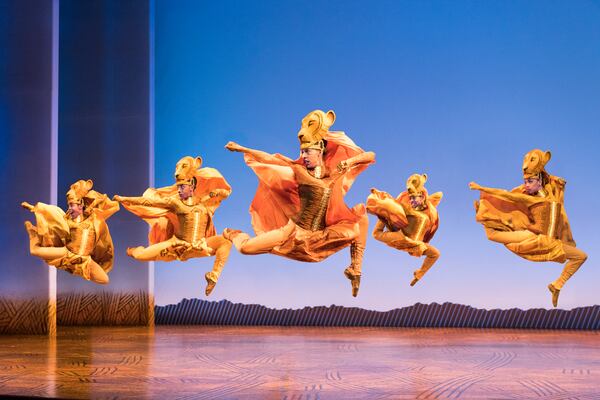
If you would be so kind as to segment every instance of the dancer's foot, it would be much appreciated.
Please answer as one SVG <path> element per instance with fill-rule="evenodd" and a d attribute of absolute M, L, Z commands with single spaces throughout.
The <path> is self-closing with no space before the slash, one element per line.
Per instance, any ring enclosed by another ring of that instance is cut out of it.
<path fill-rule="evenodd" d="M 230 241 L 234 241 L 232 240 L 239 234 L 243 232 L 240 230 L 225 228 L 222 234 L 224 238 Z"/>
<path fill-rule="evenodd" d="M 207 282 L 207 284 L 205 290 L 205 295 L 208 296 L 209 296 L 215 287 L 217 283 L 217 281 L 212 279 L 211 274 L 210 272 L 205 274 L 205 278 Z"/>
<path fill-rule="evenodd" d="M 344 270 L 344 273 L 345 277 L 351 281 L 352 295 L 353 297 L 357 297 L 360 285 L 361 277 L 361 275 L 356 275 L 351 265 Z"/>
<path fill-rule="evenodd" d="M 416 270 L 413 274 L 413 278 L 411 282 L 410 283 L 410 287 L 415 286 L 415 285 L 422 277 L 422 276 L 420 277 L 417 272 Z"/>
<path fill-rule="evenodd" d="M 24 225 L 29 237 L 30 243 L 30 251 L 39 246 L 39 236 L 37 232 L 37 228 L 29 221 L 25 221 Z"/>
<path fill-rule="evenodd" d="M 552 295 L 552 301 L 553 307 L 555 307 L 556 308 L 558 304 L 558 300 L 560 292 L 560 290 L 555 288 L 553 284 L 551 282 L 548 286 L 548 288 Z"/>
<path fill-rule="evenodd" d="M 126 251 L 126 254 L 130 257 L 135 258 L 134 253 L 138 247 L 128 247 Z"/>

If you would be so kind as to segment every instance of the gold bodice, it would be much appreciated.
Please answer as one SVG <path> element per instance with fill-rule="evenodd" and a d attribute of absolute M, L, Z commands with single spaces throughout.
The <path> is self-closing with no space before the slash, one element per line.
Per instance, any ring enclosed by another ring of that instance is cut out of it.
<path fill-rule="evenodd" d="M 430 224 L 429 218 L 426 213 L 420 211 L 412 210 L 407 215 L 408 225 L 402 228 L 404 235 L 414 240 L 423 241 Z"/>
<path fill-rule="evenodd" d="M 206 236 L 206 231 L 208 226 L 209 218 L 207 210 L 205 206 L 201 204 L 188 206 L 185 212 L 177 212 L 177 216 L 179 224 L 179 228 L 175 235 L 178 238 L 194 245 L 198 243 L 198 241 Z"/>
<path fill-rule="evenodd" d="M 96 234 L 94 226 L 90 219 L 84 219 L 82 220 L 79 218 L 75 220 L 68 218 L 67 223 L 69 227 L 70 239 L 66 246 L 73 253 L 84 256 L 90 255 L 94 248 L 96 240 Z"/>
<path fill-rule="evenodd" d="M 535 233 L 547 235 L 554 238 L 558 238 L 560 234 L 559 230 L 561 217 L 561 203 L 550 201 L 544 201 L 533 205 L 529 208 L 534 221 L 528 228 Z"/>
<path fill-rule="evenodd" d="M 300 211 L 297 215 L 295 221 L 297 225 L 307 230 L 314 231 L 323 230 L 325 227 L 326 214 L 331 193 L 331 189 L 329 188 L 315 185 L 303 184 L 298 185 L 298 191 L 300 199 Z"/>

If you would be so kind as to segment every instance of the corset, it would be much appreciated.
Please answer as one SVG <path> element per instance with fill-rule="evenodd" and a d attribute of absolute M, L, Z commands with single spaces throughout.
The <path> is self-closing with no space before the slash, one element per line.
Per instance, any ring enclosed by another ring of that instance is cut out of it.
<path fill-rule="evenodd" d="M 532 205 L 529 209 L 533 217 L 534 222 L 529 225 L 529 229 L 535 233 L 546 235 L 553 238 L 558 238 L 560 234 L 561 210 L 561 204 L 556 202 L 543 202 Z"/>
<path fill-rule="evenodd" d="M 91 254 L 95 246 L 96 238 L 96 233 L 92 222 L 87 220 L 81 222 L 77 222 L 72 220 L 67 221 L 69 227 L 70 239 L 66 246 L 70 251 L 78 255 L 86 256 Z"/>
<path fill-rule="evenodd" d="M 300 211 L 296 217 L 296 224 L 306 230 L 314 231 L 323 230 L 325 227 L 325 222 L 327 209 L 332 189 L 313 185 L 302 184 L 298 186 L 298 190 L 300 199 Z"/>
<path fill-rule="evenodd" d="M 414 240 L 423 241 L 426 233 L 429 226 L 429 219 L 426 214 L 421 212 L 413 211 L 407 215 L 408 224 L 401 229 L 404 235 Z"/>
<path fill-rule="evenodd" d="M 194 245 L 201 239 L 205 237 L 208 223 L 208 216 L 204 206 L 195 206 L 190 208 L 189 212 L 178 214 L 177 215 L 179 223 L 179 229 L 175 234 L 176 237 Z"/>

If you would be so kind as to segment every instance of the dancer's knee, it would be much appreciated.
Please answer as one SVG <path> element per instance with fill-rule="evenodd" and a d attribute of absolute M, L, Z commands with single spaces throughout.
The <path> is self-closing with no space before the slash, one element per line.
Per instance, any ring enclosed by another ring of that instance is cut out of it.
<path fill-rule="evenodd" d="M 440 254 L 439 250 L 433 247 L 429 247 L 426 256 L 429 258 L 433 260 L 437 260 L 440 256 Z"/>
<path fill-rule="evenodd" d="M 104 285 L 109 283 L 109 278 L 105 271 L 100 267 L 99 266 L 93 270 L 91 275 L 91 280 L 95 283 Z"/>
<path fill-rule="evenodd" d="M 247 255 L 251 255 L 256 253 L 256 249 L 251 245 L 250 245 L 247 243 L 243 243 L 238 247 L 238 251 L 242 254 Z"/>

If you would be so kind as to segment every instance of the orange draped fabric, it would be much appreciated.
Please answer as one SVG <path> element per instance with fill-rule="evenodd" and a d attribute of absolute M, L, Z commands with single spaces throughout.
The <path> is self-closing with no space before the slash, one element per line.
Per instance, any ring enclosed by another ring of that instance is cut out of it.
<path fill-rule="evenodd" d="M 246 163 L 257 175 L 259 182 L 257 190 L 249 210 L 251 215 L 253 229 L 257 235 L 269 231 L 283 227 L 299 212 L 300 202 L 298 191 L 298 185 L 294 178 L 294 174 L 291 167 L 258 162 L 251 154 L 245 154 L 244 158 Z M 343 198 L 352 185 L 357 176 L 368 167 L 369 163 L 363 163 L 348 169 L 343 176 L 334 184 L 326 215 L 326 226 L 330 226 L 344 222 L 353 224 L 357 222 L 361 216 L 365 214 L 365 208 L 362 203 L 350 209 L 345 203 Z M 328 142 L 324 156 L 324 165 L 329 170 L 335 170 L 338 163 L 365 152 L 342 132 L 328 132 L 324 139 Z M 302 164 L 300 157 L 295 163 Z"/>

